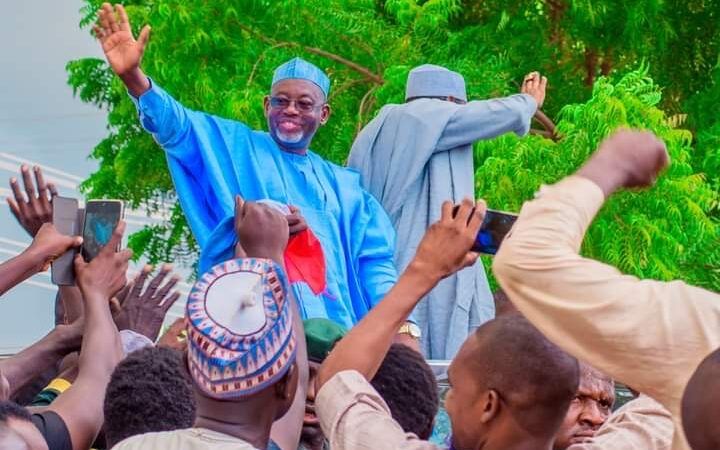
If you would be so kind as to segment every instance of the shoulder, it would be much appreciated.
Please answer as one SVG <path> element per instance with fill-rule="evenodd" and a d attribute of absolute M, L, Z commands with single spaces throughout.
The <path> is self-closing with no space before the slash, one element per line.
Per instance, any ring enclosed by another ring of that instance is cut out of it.
<path fill-rule="evenodd" d="M 133 436 L 123 440 L 115 445 L 111 450 L 132 450 L 139 449 L 148 450 L 170 448 L 176 448 L 184 440 L 185 430 L 176 430 L 174 431 L 152 432 Z"/>

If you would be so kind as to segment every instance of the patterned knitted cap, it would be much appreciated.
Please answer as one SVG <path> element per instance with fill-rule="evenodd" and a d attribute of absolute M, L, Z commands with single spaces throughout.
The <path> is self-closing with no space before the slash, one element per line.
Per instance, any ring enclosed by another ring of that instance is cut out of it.
<path fill-rule="evenodd" d="M 216 265 L 196 282 L 189 296 L 186 309 L 188 320 L 188 360 L 191 375 L 197 387 L 209 397 L 223 400 L 242 398 L 256 393 L 279 381 L 293 364 L 296 354 L 296 339 L 294 335 L 286 279 L 281 267 L 271 260 L 244 258 L 232 260 Z"/>

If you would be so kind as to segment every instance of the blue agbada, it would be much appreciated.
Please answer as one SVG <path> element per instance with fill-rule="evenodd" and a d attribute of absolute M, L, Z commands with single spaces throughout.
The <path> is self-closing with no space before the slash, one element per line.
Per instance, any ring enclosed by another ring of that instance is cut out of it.
<path fill-rule="evenodd" d="M 201 274 L 217 263 L 232 258 L 235 240 L 234 221 L 234 195 L 239 194 L 248 201 L 269 199 L 298 207 L 309 226 L 321 243 L 325 257 L 327 284 L 325 291 L 316 296 L 305 282 L 293 283 L 293 290 L 299 302 L 303 318 L 327 318 L 349 328 L 364 316 L 396 282 L 397 272 L 393 262 L 395 239 L 393 226 L 379 203 L 360 186 L 357 172 L 329 163 L 311 151 L 304 155 L 282 151 L 267 132 L 251 129 L 243 123 L 187 109 L 154 83 L 151 88 L 135 101 L 142 125 L 166 151 L 169 168 L 181 206 L 201 250 L 199 269 Z"/>

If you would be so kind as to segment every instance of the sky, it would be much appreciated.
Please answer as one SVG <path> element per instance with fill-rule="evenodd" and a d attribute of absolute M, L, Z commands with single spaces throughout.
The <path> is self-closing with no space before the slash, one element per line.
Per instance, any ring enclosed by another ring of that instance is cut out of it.
<path fill-rule="evenodd" d="M 106 113 L 75 98 L 67 82 L 66 64 L 71 60 L 88 57 L 102 58 L 102 50 L 87 30 L 79 28 L 81 0 L 26 0 L 3 2 L 3 10 L 0 16 L 0 41 L 4 44 L 0 54 L 0 165 L 0 195 L 3 201 L 0 205 L 0 261 L 12 257 L 29 244 L 30 238 L 20 227 L 10 213 L 3 199 L 9 194 L 9 178 L 16 174 L 21 163 L 39 164 L 45 169 L 46 177 L 56 182 L 62 195 L 78 197 L 77 185 L 98 167 L 97 162 L 87 158 L 93 148 L 106 134 Z M 4 295 L 0 301 L 0 354 L 12 353 L 40 338 L 52 328 L 55 287 L 51 284 L 49 272 L 36 276 Z M 149 220 L 140 213 L 127 218 L 129 231 L 133 231 Z M 172 308 L 176 316 L 182 308 Z"/>

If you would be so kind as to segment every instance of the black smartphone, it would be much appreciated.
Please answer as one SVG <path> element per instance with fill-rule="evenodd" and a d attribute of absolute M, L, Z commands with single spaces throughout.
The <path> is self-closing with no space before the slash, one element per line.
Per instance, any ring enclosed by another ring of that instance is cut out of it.
<path fill-rule="evenodd" d="M 490 255 L 495 255 L 505 237 L 511 229 L 518 216 L 515 214 L 488 209 L 486 211 L 484 219 L 472 249 L 473 251 Z M 453 212 L 453 216 L 457 213 L 459 206 L 455 206 Z"/>
<path fill-rule="evenodd" d="M 76 236 L 80 234 L 80 225 L 82 221 L 81 215 L 82 211 L 78 206 L 78 200 L 74 198 L 55 196 L 52 201 L 53 208 L 52 221 L 56 229 L 62 234 L 72 236 Z M 61 255 L 51 263 L 51 279 L 54 284 L 61 286 L 75 285 L 74 266 L 74 259 L 78 249 L 73 248 Z"/>
<path fill-rule="evenodd" d="M 83 258 L 88 262 L 92 260 L 108 242 L 119 221 L 123 218 L 124 210 L 124 205 L 122 201 L 118 200 L 93 200 L 87 202 L 85 209 L 82 234 L 83 240 L 81 251 Z"/>

